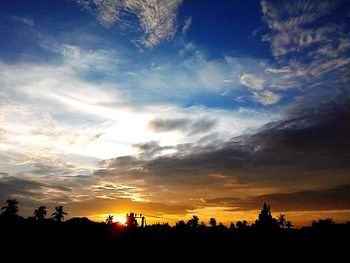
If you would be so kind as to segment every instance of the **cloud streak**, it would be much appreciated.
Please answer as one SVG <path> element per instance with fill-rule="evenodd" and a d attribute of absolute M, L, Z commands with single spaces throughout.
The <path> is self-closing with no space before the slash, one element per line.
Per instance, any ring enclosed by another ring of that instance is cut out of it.
<path fill-rule="evenodd" d="M 182 29 L 182 34 L 185 35 L 191 26 L 192 24 L 192 17 L 189 17 L 185 20 L 184 25 Z"/>

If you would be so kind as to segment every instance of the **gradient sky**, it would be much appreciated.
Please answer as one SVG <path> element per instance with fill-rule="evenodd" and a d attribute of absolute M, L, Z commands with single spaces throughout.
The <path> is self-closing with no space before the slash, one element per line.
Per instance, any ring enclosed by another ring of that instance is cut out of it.
<path fill-rule="evenodd" d="M 349 133 L 350 0 L 288 1 L 133 0 L 1 0 L 0 8 L 0 199 L 3 204 L 9 197 L 19 199 L 21 215 L 29 216 L 38 205 L 47 205 L 50 214 L 54 205 L 64 205 L 70 216 L 84 216 L 102 221 L 107 213 L 119 217 L 130 210 L 161 218 L 148 218 L 148 222 L 185 220 L 195 213 L 204 221 L 213 216 L 225 223 L 242 219 L 254 220 L 264 201 L 270 202 L 273 215 L 283 213 L 297 225 L 308 224 L 313 219 L 331 217 L 339 221 L 350 220 L 350 140 Z"/>

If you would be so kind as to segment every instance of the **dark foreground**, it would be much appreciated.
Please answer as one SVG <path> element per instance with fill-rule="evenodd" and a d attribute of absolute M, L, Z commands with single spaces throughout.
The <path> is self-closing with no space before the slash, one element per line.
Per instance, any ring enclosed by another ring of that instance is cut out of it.
<path fill-rule="evenodd" d="M 128 228 L 117 224 L 96 223 L 84 218 L 77 218 L 63 223 L 53 222 L 49 220 L 39 221 L 4 222 L 0 223 L 0 235 L 2 251 L 10 250 L 23 251 L 34 254 L 41 253 L 67 253 L 76 257 L 90 257 L 96 256 L 113 258 L 129 256 L 146 256 L 157 257 L 161 255 L 172 258 L 184 256 L 201 258 L 210 257 L 243 257 L 247 259 L 262 256 L 273 259 L 276 255 L 286 255 L 295 262 L 299 256 L 313 258 L 312 263 L 316 258 L 329 259 L 335 263 L 337 258 L 348 255 L 350 236 L 350 223 L 342 224 L 317 224 L 299 229 L 255 228 L 248 226 L 244 228 L 229 228 L 222 226 L 211 227 L 201 226 L 192 227 L 187 225 L 171 227 L 167 224 Z"/>

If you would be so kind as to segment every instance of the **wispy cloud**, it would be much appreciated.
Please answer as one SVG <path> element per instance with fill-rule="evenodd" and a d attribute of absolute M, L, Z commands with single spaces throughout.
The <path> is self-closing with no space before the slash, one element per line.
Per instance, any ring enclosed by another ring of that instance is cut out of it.
<path fill-rule="evenodd" d="M 251 91 L 253 95 L 253 99 L 257 101 L 266 106 L 266 105 L 270 105 L 278 103 L 282 97 L 281 95 L 275 92 L 270 91 L 269 89 L 273 88 L 272 81 L 274 80 L 269 79 L 268 73 L 262 76 L 264 77 L 260 77 L 256 75 L 246 73 L 239 77 L 239 82 L 244 85 L 248 87 Z"/>
<path fill-rule="evenodd" d="M 156 0 L 152 1 L 132 0 L 124 0 L 120 1 L 116 0 L 78 0 L 77 2 L 89 11 L 97 15 L 98 20 L 107 27 L 109 27 L 114 23 L 119 23 L 123 26 L 131 26 L 130 21 L 124 20 L 125 16 L 129 18 L 127 14 L 132 14 L 136 16 L 143 33 L 144 34 L 134 41 L 144 47 L 152 47 L 157 45 L 162 41 L 171 39 L 175 34 L 177 30 L 177 10 L 183 0 Z"/>
<path fill-rule="evenodd" d="M 261 2 L 263 17 L 268 26 L 272 32 L 263 38 L 270 42 L 273 55 L 277 57 L 289 54 L 295 52 L 300 53 L 312 46 L 323 46 L 332 42 L 337 45 L 338 40 L 347 36 L 341 24 L 335 24 L 334 21 L 330 22 L 318 20 L 334 12 L 341 7 L 341 1 L 330 1 L 326 0 L 318 1 L 306 1 L 302 0 L 293 2 L 287 1 L 276 2 L 263 0 Z M 335 38 L 334 34 L 338 35 Z"/>
<path fill-rule="evenodd" d="M 32 27 L 34 26 L 34 22 L 33 19 L 26 17 L 14 16 L 9 17 L 14 21 L 17 22 L 21 23 L 28 26 Z"/>
<path fill-rule="evenodd" d="M 281 98 L 281 95 L 278 94 L 267 90 L 260 92 L 254 92 L 253 98 L 255 99 L 264 105 L 270 105 L 275 104 L 279 102 Z"/>
<path fill-rule="evenodd" d="M 185 35 L 191 26 L 192 24 L 192 17 L 189 17 L 185 20 L 184 25 L 182 29 L 182 34 Z"/>
<path fill-rule="evenodd" d="M 350 61 L 348 54 L 350 47 L 347 43 L 350 43 L 350 37 L 348 33 L 349 27 L 341 18 L 337 20 L 329 18 L 338 15 L 338 11 L 342 8 L 346 8 L 346 1 L 330 1 L 326 0 L 318 1 L 272 1 L 262 0 L 261 4 L 263 16 L 263 20 L 269 28 L 269 32 L 263 36 L 263 40 L 270 42 L 272 54 L 276 60 L 276 63 L 268 65 L 265 69 L 265 73 L 261 73 L 250 82 L 243 79 L 244 83 L 251 88 L 260 88 L 259 79 L 263 80 L 265 84 L 263 92 L 255 91 L 254 97 L 263 103 L 278 102 L 283 96 L 280 91 L 283 90 L 298 90 L 303 92 L 312 90 L 322 96 L 331 85 L 335 89 L 346 86 L 347 78 L 346 74 Z"/>
<path fill-rule="evenodd" d="M 243 74 L 239 79 L 240 83 L 246 86 L 255 90 L 262 90 L 264 87 L 264 79 L 258 77 L 251 74 Z"/>

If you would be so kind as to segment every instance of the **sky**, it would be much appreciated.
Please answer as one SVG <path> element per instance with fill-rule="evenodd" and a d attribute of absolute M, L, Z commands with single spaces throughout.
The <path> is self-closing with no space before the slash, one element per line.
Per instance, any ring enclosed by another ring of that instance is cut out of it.
<path fill-rule="evenodd" d="M 147 214 L 147 222 L 175 222 L 197 214 L 203 222 L 212 217 L 225 224 L 245 219 L 253 223 L 264 202 L 269 202 L 274 217 L 282 213 L 296 225 L 307 225 L 314 219 L 331 217 L 340 222 L 350 220 L 350 139 L 349 135 L 350 75 L 350 0 L 295 1 L 125 0 L 1 0 L 0 5 L 0 200 L 3 204 L 9 198 L 19 199 L 20 215 L 28 216 L 40 205 L 47 205 L 50 214 L 55 205 L 64 205 L 69 217 L 84 216 L 101 222 L 109 213 L 118 218 L 131 211 Z"/>

